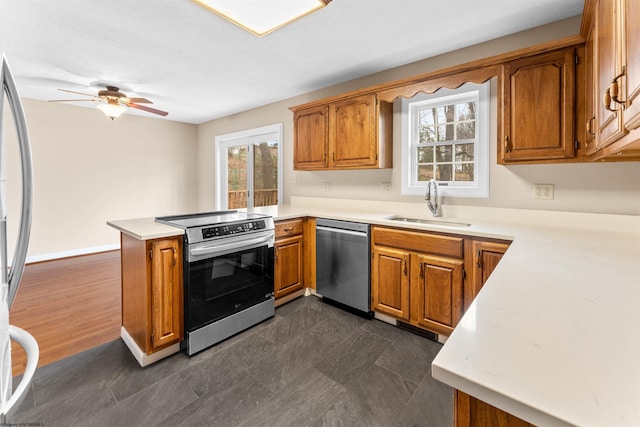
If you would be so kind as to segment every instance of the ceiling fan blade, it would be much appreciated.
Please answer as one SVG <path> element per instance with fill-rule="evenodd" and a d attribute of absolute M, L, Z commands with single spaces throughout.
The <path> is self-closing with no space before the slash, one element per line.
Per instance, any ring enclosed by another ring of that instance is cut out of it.
<path fill-rule="evenodd" d="M 94 99 L 67 99 L 63 100 L 48 100 L 48 102 L 96 102 L 96 100 Z"/>
<path fill-rule="evenodd" d="M 167 116 L 169 112 L 166 112 L 152 108 L 140 105 L 133 103 L 128 103 L 127 106 L 132 108 L 141 110 L 156 114 L 163 116 Z"/>
<path fill-rule="evenodd" d="M 147 103 L 152 104 L 153 102 L 145 98 L 126 98 L 128 104 L 132 102 L 135 103 Z"/>
<path fill-rule="evenodd" d="M 92 94 L 88 94 L 74 91 L 62 89 L 58 89 L 58 90 L 70 93 L 78 94 L 86 96 L 89 96 L 93 98 L 96 98 L 96 95 Z"/>

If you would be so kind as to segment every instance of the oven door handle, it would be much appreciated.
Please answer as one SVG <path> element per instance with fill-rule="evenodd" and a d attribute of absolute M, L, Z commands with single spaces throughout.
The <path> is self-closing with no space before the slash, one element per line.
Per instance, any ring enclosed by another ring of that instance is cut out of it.
<path fill-rule="evenodd" d="M 225 244 L 216 244 L 202 247 L 192 248 L 189 250 L 190 258 L 195 258 L 200 259 L 226 253 L 232 252 L 237 249 L 250 249 L 261 246 L 265 244 L 269 244 L 273 242 L 273 233 L 268 233 L 270 234 L 253 238 L 240 240 Z"/>

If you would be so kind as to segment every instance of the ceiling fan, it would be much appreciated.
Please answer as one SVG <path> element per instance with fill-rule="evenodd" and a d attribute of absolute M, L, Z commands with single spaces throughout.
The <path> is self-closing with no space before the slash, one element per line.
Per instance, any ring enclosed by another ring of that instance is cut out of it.
<path fill-rule="evenodd" d="M 101 102 L 97 107 L 113 120 L 121 115 L 128 107 L 167 117 L 167 112 L 152 108 L 141 104 L 152 104 L 151 101 L 145 98 L 133 98 L 127 97 L 125 93 L 120 92 L 118 87 L 112 86 L 106 86 L 106 90 L 100 90 L 97 95 L 89 94 L 62 89 L 57 90 L 91 97 L 91 99 L 78 99 L 56 100 L 51 100 L 48 102 L 77 102 L 82 101 Z"/>

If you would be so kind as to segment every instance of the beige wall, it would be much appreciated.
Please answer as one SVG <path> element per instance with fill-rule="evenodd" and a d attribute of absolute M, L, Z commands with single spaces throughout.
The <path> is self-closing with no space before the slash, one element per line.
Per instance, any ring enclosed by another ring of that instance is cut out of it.
<path fill-rule="evenodd" d="M 28 254 L 30 258 L 119 244 L 119 233 L 104 223 L 108 220 L 123 219 L 197 210 L 196 126 L 187 124 L 126 114 L 112 122 L 97 109 L 22 99 L 32 147 L 34 179 L 34 198 L 33 223 Z M 7 143 L 10 241 L 14 241 L 17 230 L 17 213 L 20 203 L 20 179 L 17 166 L 18 157 L 13 120 L 6 107 L 4 122 Z"/>
<path fill-rule="evenodd" d="M 293 195 L 304 196 L 413 202 L 422 202 L 422 197 L 400 195 L 399 128 L 396 124 L 400 118 L 397 109 L 394 115 L 394 168 L 386 170 L 309 172 L 293 170 L 293 117 L 288 107 L 361 88 L 424 73 L 576 34 L 579 32 L 580 16 L 569 19 L 393 69 L 203 124 L 198 127 L 199 208 L 214 209 L 215 178 L 214 173 L 215 157 L 214 136 L 275 123 L 283 123 L 285 203 Z M 496 164 L 497 123 L 496 118 L 496 87 L 492 84 L 492 111 L 490 189 L 490 199 L 446 198 L 442 201 L 446 204 L 589 212 L 599 212 L 640 215 L 640 162 L 618 163 L 501 166 Z M 534 200 L 532 186 L 537 183 L 555 184 L 555 200 Z M 382 182 L 392 182 L 392 191 L 389 195 L 381 192 Z M 324 192 L 324 182 L 332 182 L 332 192 Z"/>

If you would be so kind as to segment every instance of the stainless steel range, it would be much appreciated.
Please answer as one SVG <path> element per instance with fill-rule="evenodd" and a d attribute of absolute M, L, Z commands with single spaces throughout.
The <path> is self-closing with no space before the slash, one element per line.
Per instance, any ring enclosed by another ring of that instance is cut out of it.
<path fill-rule="evenodd" d="M 271 216 L 235 211 L 221 211 L 184 215 L 157 217 L 158 222 L 185 229 L 184 271 L 185 339 L 180 346 L 183 351 L 190 356 L 275 315 L 273 265 L 274 224 Z"/>

